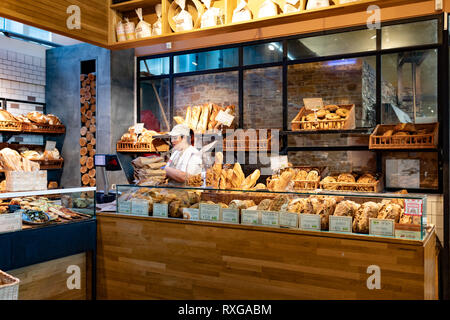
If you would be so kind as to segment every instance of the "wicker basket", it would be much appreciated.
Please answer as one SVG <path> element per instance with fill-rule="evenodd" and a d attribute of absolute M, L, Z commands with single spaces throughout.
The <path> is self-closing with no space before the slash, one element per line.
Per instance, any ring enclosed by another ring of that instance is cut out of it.
<path fill-rule="evenodd" d="M 65 133 L 65 126 L 63 125 L 54 125 L 35 123 L 23 122 L 22 125 L 22 130 L 23 132 L 42 133 L 56 133 L 60 134 Z"/>
<path fill-rule="evenodd" d="M 22 131 L 22 123 L 17 121 L 0 121 L 0 131 L 5 131 L 18 132 Z"/>
<path fill-rule="evenodd" d="M 335 182 L 320 182 L 320 188 L 324 190 L 334 191 L 357 192 L 361 192 L 378 193 L 382 192 L 383 188 L 383 182 L 382 177 L 375 182 L 371 183 L 367 183 Z"/>
<path fill-rule="evenodd" d="M 20 280 L 0 270 L 0 300 L 18 300 L 18 296 L 19 286 Z"/>
<path fill-rule="evenodd" d="M 308 190 L 315 190 L 320 188 L 320 183 L 321 179 L 328 175 L 328 167 L 313 167 L 297 166 L 293 166 L 295 167 L 290 167 L 282 169 L 280 172 L 280 174 L 287 170 L 291 169 L 300 170 L 304 170 L 308 172 L 308 173 L 312 170 L 316 170 L 319 172 L 319 176 L 317 180 L 292 180 L 294 183 L 293 188 L 295 191 Z M 269 176 L 266 180 L 268 186 L 273 178 Z"/>
<path fill-rule="evenodd" d="M 244 140 L 239 140 L 240 136 L 234 136 L 227 138 L 223 140 L 223 151 L 265 151 L 271 151 L 271 141 L 272 137 L 271 134 L 271 130 L 267 130 L 267 139 L 261 140 L 259 138 L 260 129 L 256 129 L 256 140 L 252 140 L 250 136 L 246 136 L 244 131 Z"/>
<path fill-rule="evenodd" d="M 156 139 L 151 142 L 125 142 L 119 141 L 117 142 L 116 151 L 119 152 L 165 152 L 169 151 L 169 145 L 164 142 L 164 141 L 157 139 Z"/>
<path fill-rule="evenodd" d="M 426 129 L 431 133 L 402 136 L 383 136 L 384 133 L 389 130 L 394 130 L 395 125 L 378 125 L 370 137 L 369 145 L 369 149 L 413 149 L 436 148 L 438 144 L 439 123 L 431 123 L 429 124 L 415 124 L 416 129 Z"/>
<path fill-rule="evenodd" d="M 60 169 L 62 168 L 64 160 L 61 158 L 62 159 L 54 160 L 31 160 L 31 161 L 39 163 L 40 167 L 41 170 Z"/>
<path fill-rule="evenodd" d="M 355 117 L 355 105 L 354 104 L 350 105 L 339 105 L 340 108 L 348 109 L 349 113 L 347 119 L 333 120 L 304 121 L 301 121 L 302 117 L 312 113 L 314 113 L 314 111 L 306 109 L 305 107 L 301 108 L 299 113 L 296 116 L 291 122 L 293 132 L 294 131 L 315 131 L 338 130 L 350 130 L 356 128 Z"/>

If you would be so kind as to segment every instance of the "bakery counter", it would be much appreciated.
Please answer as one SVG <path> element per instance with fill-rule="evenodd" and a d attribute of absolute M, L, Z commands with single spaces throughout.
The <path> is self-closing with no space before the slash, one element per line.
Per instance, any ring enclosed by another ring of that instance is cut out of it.
<path fill-rule="evenodd" d="M 438 299 L 438 284 L 436 234 L 433 226 L 422 240 L 409 240 L 353 234 L 348 234 L 223 223 L 109 213 L 97 213 L 97 299 Z"/>

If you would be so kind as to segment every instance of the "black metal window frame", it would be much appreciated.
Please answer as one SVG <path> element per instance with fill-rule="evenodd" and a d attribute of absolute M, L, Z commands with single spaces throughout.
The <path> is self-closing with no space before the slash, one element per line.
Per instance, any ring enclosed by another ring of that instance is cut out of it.
<path fill-rule="evenodd" d="M 376 29 L 376 50 L 333 55 L 327 55 L 309 58 L 288 60 L 288 40 L 299 39 L 345 33 L 355 31 L 368 30 L 366 25 L 283 37 L 260 40 L 227 45 L 138 57 L 137 62 L 137 119 L 140 123 L 141 104 L 140 87 L 141 81 L 169 79 L 169 117 L 173 125 L 174 91 L 174 82 L 175 78 L 200 75 L 231 72 L 238 72 L 238 92 L 239 128 L 244 128 L 244 72 L 248 70 L 275 67 L 281 67 L 282 73 L 282 109 L 283 117 L 282 130 L 282 140 L 284 148 L 280 151 L 283 155 L 290 151 L 369 151 L 367 146 L 308 147 L 289 147 L 287 143 L 287 135 L 283 134 L 288 130 L 288 94 L 287 90 L 288 66 L 294 65 L 343 59 L 370 57 L 376 57 L 376 103 L 375 108 L 376 124 L 381 124 L 382 95 L 381 90 L 381 58 L 385 55 L 413 51 L 434 49 L 438 50 L 438 121 L 442 124 L 439 129 L 440 133 L 439 145 L 437 150 L 420 150 L 420 152 L 435 152 L 438 156 L 438 189 L 407 189 L 411 192 L 438 194 L 444 193 L 443 182 L 443 173 L 444 153 L 442 149 L 443 132 L 448 132 L 448 124 L 442 121 L 444 109 L 443 105 L 442 94 L 446 89 L 442 87 L 443 72 L 440 67 L 442 62 L 444 32 L 444 14 L 438 14 L 381 23 L 381 28 Z M 386 49 L 382 49 L 382 27 L 433 20 L 437 20 L 437 42 L 433 44 L 428 44 Z M 174 56 L 220 50 L 238 47 L 239 61 L 238 66 L 187 72 L 174 73 Z M 281 61 L 248 65 L 243 64 L 243 48 L 249 46 L 272 43 L 273 42 L 281 42 L 283 46 L 283 57 Z M 169 56 L 169 74 L 141 77 L 140 72 L 141 61 L 151 59 L 163 58 Z M 376 152 L 377 164 L 377 171 L 382 172 L 382 151 L 372 151 Z M 390 192 L 399 189 L 385 189 Z"/>

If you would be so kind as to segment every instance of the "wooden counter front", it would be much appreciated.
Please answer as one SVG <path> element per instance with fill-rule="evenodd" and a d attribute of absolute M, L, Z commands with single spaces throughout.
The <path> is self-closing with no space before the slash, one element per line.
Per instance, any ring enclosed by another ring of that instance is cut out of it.
<path fill-rule="evenodd" d="M 147 217 L 137 217 L 114 214 L 98 214 L 97 253 L 97 299 L 437 299 L 437 254 L 434 228 L 423 242 L 385 238 L 260 227 Z M 372 273 L 368 273 L 368 266 L 378 266 L 380 270 L 380 289 L 368 289 L 367 282 Z"/>

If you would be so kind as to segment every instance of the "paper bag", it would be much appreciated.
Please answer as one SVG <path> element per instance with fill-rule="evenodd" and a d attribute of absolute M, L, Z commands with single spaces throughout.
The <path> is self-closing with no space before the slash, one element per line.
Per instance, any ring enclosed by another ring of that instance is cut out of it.
<path fill-rule="evenodd" d="M 155 35 L 161 35 L 162 33 L 162 22 L 161 18 L 162 14 L 162 6 L 161 4 L 157 4 L 155 7 L 155 10 L 158 18 L 156 22 L 153 25 L 152 34 Z"/>
<path fill-rule="evenodd" d="M 247 2 L 245 0 L 241 0 L 237 7 L 233 12 L 232 21 L 233 22 L 231 23 L 248 21 L 252 19 L 252 14 L 250 10 L 247 6 Z"/>
<path fill-rule="evenodd" d="M 173 17 L 174 22 L 175 20 L 176 26 L 176 32 L 184 31 L 188 31 L 193 29 L 193 20 L 191 14 L 187 11 L 185 9 L 185 0 L 175 0 L 175 1 L 180 7 L 182 9 L 180 13 Z"/>
<path fill-rule="evenodd" d="M 299 0 L 287 0 L 283 9 L 283 13 L 287 14 L 288 13 L 296 12 L 300 11 L 300 8 L 297 8 L 296 6 Z"/>
<path fill-rule="evenodd" d="M 308 0 L 306 8 L 307 10 L 320 8 L 324 7 L 328 7 L 329 5 L 329 0 Z"/>
<path fill-rule="evenodd" d="M 125 34 L 125 30 L 124 25 L 120 20 L 117 24 L 116 28 L 117 40 L 117 41 L 121 42 L 122 41 L 126 41 L 127 39 Z"/>
<path fill-rule="evenodd" d="M 135 26 L 134 22 L 130 22 L 127 17 L 126 20 L 125 18 L 126 22 L 124 25 L 124 27 L 127 41 L 128 40 L 135 40 L 136 38 L 135 30 Z"/>
<path fill-rule="evenodd" d="M 149 37 L 152 35 L 151 26 L 151 24 L 144 21 L 143 18 L 142 12 L 142 8 L 139 8 L 135 10 L 138 17 L 140 21 L 137 25 L 135 30 L 136 34 L 136 38 L 139 39 Z"/>
<path fill-rule="evenodd" d="M 201 28 L 217 26 L 217 22 L 221 17 L 221 12 L 220 8 L 216 8 L 212 7 L 211 9 L 211 0 L 202 0 L 202 1 L 205 5 L 207 9 L 205 13 L 202 15 L 201 20 Z M 220 24 L 224 23 L 221 20 Z"/>

